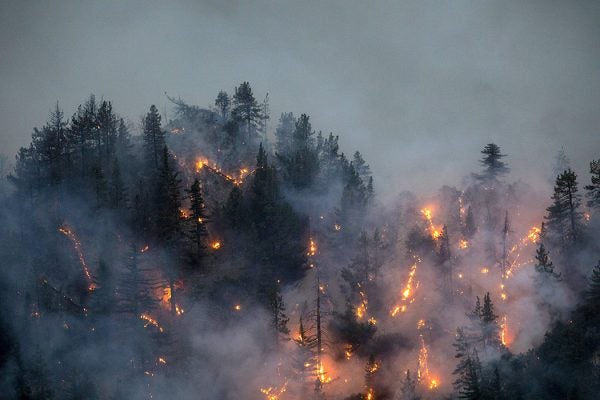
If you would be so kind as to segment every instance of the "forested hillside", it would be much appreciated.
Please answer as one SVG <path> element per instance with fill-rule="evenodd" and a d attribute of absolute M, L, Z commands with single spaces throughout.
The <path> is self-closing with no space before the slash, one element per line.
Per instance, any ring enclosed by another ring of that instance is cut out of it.
<path fill-rule="evenodd" d="M 481 143 L 481 154 L 472 154 L 474 172 L 459 182 L 449 182 L 432 195 L 403 191 L 390 200 L 378 196 L 378 190 L 393 191 L 398 182 L 379 180 L 359 150 L 348 149 L 336 134 L 318 131 L 307 114 L 288 112 L 270 116 L 270 97 L 259 98 L 247 81 L 228 92 L 218 92 L 211 108 L 202 108 L 168 95 L 170 119 L 151 104 L 138 124 L 117 113 L 110 101 L 90 96 L 75 110 L 62 110 L 57 103 L 41 128 L 34 128 L 30 145 L 20 149 L 14 160 L 0 186 L 0 392 L 5 399 L 400 399 L 598 399 L 600 382 L 600 160 L 589 160 L 589 170 L 573 172 L 563 151 L 548 172 L 555 184 L 542 193 L 510 174 L 509 158 L 496 143 Z"/>

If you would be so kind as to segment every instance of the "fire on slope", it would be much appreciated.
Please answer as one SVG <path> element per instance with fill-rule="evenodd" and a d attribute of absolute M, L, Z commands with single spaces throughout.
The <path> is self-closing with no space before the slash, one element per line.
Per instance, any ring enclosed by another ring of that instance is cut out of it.
<path fill-rule="evenodd" d="M 415 257 L 415 262 L 411 265 L 407 280 L 405 284 L 401 293 L 401 298 L 398 304 L 394 305 L 390 312 L 391 317 L 396 317 L 400 311 L 402 314 L 406 311 L 408 304 L 411 304 L 414 300 L 414 291 L 419 284 L 414 285 L 414 280 L 416 273 L 418 264 L 420 263 L 420 259 Z"/>
<path fill-rule="evenodd" d="M 59 227 L 58 231 L 70 239 L 73 245 L 74 249 L 77 254 L 85 276 L 88 283 L 88 289 L 90 292 L 95 290 L 96 286 L 92 278 L 87 264 L 84 256 L 81 243 L 77 237 L 72 229 L 65 225 Z"/>
<path fill-rule="evenodd" d="M 216 163 L 212 163 L 205 157 L 198 157 L 195 163 L 195 171 L 198 172 L 205 169 L 231 183 L 235 185 L 241 185 L 248 176 L 249 176 L 256 171 L 252 170 L 246 167 L 241 167 L 237 174 L 229 173 L 223 171 Z"/>

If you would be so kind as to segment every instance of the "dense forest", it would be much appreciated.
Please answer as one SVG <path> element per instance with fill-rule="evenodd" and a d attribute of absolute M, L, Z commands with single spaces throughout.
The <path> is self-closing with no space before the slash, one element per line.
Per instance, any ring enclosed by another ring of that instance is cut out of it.
<path fill-rule="evenodd" d="M 573 171 L 563 150 L 548 167 L 549 189 L 543 193 L 510 174 L 509 158 L 496 143 L 481 143 L 481 154 L 473 154 L 473 173 L 460 182 L 441 187 L 433 196 L 403 191 L 390 200 L 378 196 L 378 189 L 397 184 L 379 180 L 359 151 L 344 153 L 339 136 L 315 130 L 308 115 L 289 112 L 271 117 L 268 95 L 259 99 L 247 81 L 228 92 L 220 91 L 210 108 L 201 108 L 169 95 L 169 118 L 152 104 L 138 124 L 118 115 L 110 101 L 90 96 L 69 116 L 56 103 L 43 127 L 34 129 L 29 146 L 21 148 L 12 163 L 3 160 L 0 193 L 0 392 L 5 399 L 400 399 L 598 399 L 600 384 L 600 160 L 590 160 L 588 171 Z"/>

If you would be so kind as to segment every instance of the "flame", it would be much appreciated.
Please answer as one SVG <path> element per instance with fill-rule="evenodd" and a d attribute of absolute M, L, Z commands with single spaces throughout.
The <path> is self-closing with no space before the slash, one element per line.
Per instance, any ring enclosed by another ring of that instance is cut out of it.
<path fill-rule="evenodd" d="M 420 260 L 418 258 L 411 266 L 407 281 L 401 293 L 401 302 L 407 302 L 411 303 L 413 299 L 411 299 L 412 295 L 414 294 L 413 285 L 414 278 L 417 270 L 417 266 Z M 391 317 L 395 317 L 400 311 L 403 312 L 407 309 L 405 304 L 403 305 L 395 305 L 392 309 L 390 313 Z"/>
<path fill-rule="evenodd" d="M 372 325 L 376 325 L 377 324 L 377 320 L 373 317 L 371 317 L 368 319 L 368 323 Z"/>
<path fill-rule="evenodd" d="M 509 346 L 512 341 L 510 337 L 509 336 L 508 323 L 507 316 L 505 313 L 502 318 L 501 329 L 501 341 L 504 346 Z"/>
<path fill-rule="evenodd" d="M 362 304 L 360 304 L 356 309 L 356 315 L 358 319 L 362 319 L 366 313 L 366 307 L 364 303 Z"/>
<path fill-rule="evenodd" d="M 241 311 L 241 305 L 239 304 L 235 304 L 233 308 L 236 311 Z"/>
<path fill-rule="evenodd" d="M 321 360 L 318 364 L 317 373 L 317 377 L 322 384 L 329 383 L 332 381 L 332 377 L 327 376 L 327 372 L 326 372 L 322 361 Z"/>
<path fill-rule="evenodd" d="M 424 327 L 425 325 L 425 321 L 424 319 L 420 319 L 417 324 L 417 329 L 420 329 Z"/>
<path fill-rule="evenodd" d="M 489 269 L 486 267 L 482 267 L 480 270 L 481 274 L 487 274 L 489 273 Z"/>
<path fill-rule="evenodd" d="M 145 245 L 141 250 L 140 248 L 140 252 L 143 253 L 144 253 L 149 250 L 149 246 L 147 245 Z"/>
<path fill-rule="evenodd" d="M 287 391 L 287 381 L 285 381 L 283 385 L 280 387 L 276 387 L 260 388 L 260 392 L 264 394 L 265 395 L 267 400 L 279 400 L 283 394 Z"/>
<path fill-rule="evenodd" d="M 341 229 L 341 225 L 340 225 L 336 223 L 334 225 L 334 230 L 336 231 L 340 231 Z"/>
<path fill-rule="evenodd" d="M 158 363 L 166 365 L 167 363 L 165 359 L 166 358 L 160 357 L 159 357 L 157 361 L 158 361 Z"/>
<path fill-rule="evenodd" d="M 467 249 L 469 246 L 469 242 L 467 240 L 461 239 L 459 242 L 459 249 Z"/>
<path fill-rule="evenodd" d="M 184 310 L 179 304 L 176 304 L 175 307 L 176 314 L 179 316 L 184 314 L 185 311 Z"/>
<path fill-rule="evenodd" d="M 58 228 L 58 231 L 66 236 L 70 239 L 77 254 L 85 276 L 88 283 L 88 291 L 93 291 L 97 288 L 92 278 L 83 253 L 81 243 L 75 234 L 71 229 L 66 226 L 62 226 Z"/>
<path fill-rule="evenodd" d="M 221 242 L 219 241 L 213 241 L 210 246 L 211 246 L 211 248 L 215 250 L 219 250 L 221 247 Z"/>
<path fill-rule="evenodd" d="M 584 220 L 587 222 L 589 222 L 591 217 L 590 214 L 591 213 L 586 212 L 582 215 L 584 216 Z"/>
<path fill-rule="evenodd" d="M 432 238 L 436 240 L 441 236 L 442 232 L 442 227 L 436 227 L 433 222 L 433 217 L 431 208 L 427 207 L 421 209 L 421 212 L 423 216 L 424 216 L 426 220 L 428 225 L 428 229 Z"/>
<path fill-rule="evenodd" d="M 186 210 L 181 208 L 179 210 L 181 218 L 183 219 L 187 219 L 189 216 Z"/>
<path fill-rule="evenodd" d="M 151 316 L 145 313 L 140 314 L 140 319 L 144 320 L 145 322 L 144 326 L 145 328 L 151 325 L 157 328 L 161 333 L 164 332 L 163 328 L 159 325 L 158 321 Z"/>
<path fill-rule="evenodd" d="M 419 382 L 423 382 L 430 390 L 436 389 L 439 385 L 439 379 L 435 377 L 431 376 L 429 369 L 429 353 L 422 334 L 419 335 L 421 345 L 420 347 L 418 359 L 417 378 Z"/>
<path fill-rule="evenodd" d="M 537 243 L 540 237 L 541 231 L 541 229 L 535 226 L 533 226 L 529 231 L 526 237 L 526 240 L 529 240 L 530 243 Z"/>

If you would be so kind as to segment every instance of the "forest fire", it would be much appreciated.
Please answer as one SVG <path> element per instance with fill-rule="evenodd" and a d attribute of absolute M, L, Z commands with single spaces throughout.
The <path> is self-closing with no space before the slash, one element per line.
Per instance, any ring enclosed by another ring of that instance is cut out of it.
<path fill-rule="evenodd" d="M 283 385 L 280 387 L 275 387 L 261 388 L 259 391 L 265 395 L 266 400 L 280 400 L 282 395 L 287 391 L 287 381 L 285 381 Z"/>
<path fill-rule="evenodd" d="M 436 227 L 433 222 L 433 216 L 431 208 L 427 207 L 421 209 L 421 213 L 425 218 L 427 222 L 429 232 L 432 238 L 432 239 L 437 240 L 442 234 L 442 227 Z"/>
<path fill-rule="evenodd" d="M 163 329 L 158 322 L 158 321 L 151 316 L 145 313 L 142 313 L 139 318 L 146 322 L 145 323 L 144 326 L 145 328 L 151 325 L 158 329 L 160 331 L 159 332 L 163 333 L 164 331 Z"/>
<path fill-rule="evenodd" d="M 410 300 L 412 295 L 414 291 L 413 284 L 414 278 L 417 270 L 417 266 L 420 261 L 421 260 L 417 259 L 411 266 L 407 281 L 401 293 L 401 301 L 406 302 Z M 392 309 L 390 313 L 391 316 L 394 317 L 400 312 L 405 312 L 407 307 L 405 303 L 401 305 L 395 305 Z"/>
<path fill-rule="evenodd" d="M 419 335 L 420 342 L 420 346 L 418 358 L 417 378 L 419 382 L 426 386 L 430 390 L 436 389 L 439 385 L 439 379 L 431 376 L 429 368 L 429 351 L 425 343 L 424 338 L 422 334 Z"/>
<path fill-rule="evenodd" d="M 58 231 L 69 238 L 73 244 L 73 246 L 78 257 L 88 284 L 88 289 L 90 292 L 95 290 L 96 286 L 92 278 L 88 267 L 86 263 L 82 248 L 81 243 L 75 234 L 70 228 L 64 225 L 60 227 L 59 226 Z"/>

